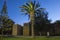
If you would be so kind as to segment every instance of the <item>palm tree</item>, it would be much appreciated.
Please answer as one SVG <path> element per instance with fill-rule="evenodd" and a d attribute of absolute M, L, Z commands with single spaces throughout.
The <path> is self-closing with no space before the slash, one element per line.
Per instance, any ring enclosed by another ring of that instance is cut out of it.
<path fill-rule="evenodd" d="M 31 23 L 31 27 L 32 31 L 30 32 L 32 32 L 32 36 L 34 36 L 34 25 L 35 23 L 34 22 L 36 14 L 36 13 L 40 12 L 40 7 L 39 3 L 36 3 L 36 1 L 31 2 L 33 1 L 28 2 L 30 3 L 26 3 L 26 4 L 21 6 L 20 9 L 21 7 L 21 12 L 25 12 L 25 15 L 29 15 Z"/>

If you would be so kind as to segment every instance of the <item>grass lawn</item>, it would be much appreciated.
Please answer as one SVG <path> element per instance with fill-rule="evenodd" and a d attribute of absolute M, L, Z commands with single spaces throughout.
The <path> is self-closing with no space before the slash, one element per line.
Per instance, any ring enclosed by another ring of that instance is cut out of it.
<path fill-rule="evenodd" d="M 2 39 L 4 40 L 60 40 L 60 37 L 58 36 L 54 37 L 50 37 L 48 38 L 44 36 L 39 36 L 41 37 L 33 37 L 35 38 L 29 37 L 6 37 Z M 1 39 L 0 38 L 0 40 L 1 40 Z"/>

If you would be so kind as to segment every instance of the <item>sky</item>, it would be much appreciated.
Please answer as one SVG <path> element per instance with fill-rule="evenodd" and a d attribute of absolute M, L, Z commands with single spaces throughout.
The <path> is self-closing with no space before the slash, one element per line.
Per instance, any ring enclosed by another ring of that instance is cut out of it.
<path fill-rule="evenodd" d="M 25 16 L 24 13 L 20 12 L 20 10 L 19 6 L 21 6 L 30 0 L 6 0 L 7 4 L 6 3 L 7 7 L 7 10 L 9 18 L 13 20 L 15 23 L 16 24 L 24 25 L 22 24 L 29 22 L 28 16 Z M 60 0 L 37 0 L 35 1 L 39 2 L 42 8 L 46 8 L 46 10 L 48 13 L 48 19 L 51 19 L 53 23 L 54 22 L 57 20 L 60 20 Z M 0 0 L 0 10 L 1 12 L 4 2 L 4 0 Z M 33 0 L 33 1 L 34 1 L 35 0 Z"/>

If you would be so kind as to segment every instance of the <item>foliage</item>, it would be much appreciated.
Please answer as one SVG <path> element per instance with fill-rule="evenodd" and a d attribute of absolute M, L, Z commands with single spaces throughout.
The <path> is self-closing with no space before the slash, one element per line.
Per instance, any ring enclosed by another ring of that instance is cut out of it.
<path fill-rule="evenodd" d="M 30 15 L 33 15 L 33 14 L 36 15 L 36 13 L 40 11 L 40 7 L 39 3 L 36 3 L 36 1 L 32 2 L 33 1 L 25 3 L 25 5 L 23 5 L 19 8 L 21 8 L 21 12 L 25 12 L 25 15 L 28 15 L 30 18 Z M 31 13 L 32 11 L 32 14 Z"/>
<path fill-rule="evenodd" d="M 28 15 L 30 17 L 31 27 L 32 31 L 31 32 L 33 37 L 34 35 L 34 26 L 35 22 L 34 24 L 36 14 L 40 11 L 40 7 L 39 3 L 36 3 L 36 1 L 32 2 L 31 0 L 30 2 L 25 4 L 26 5 L 23 5 L 20 7 L 22 12 L 25 12 L 25 15 Z"/>
<path fill-rule="evenodd" d="M 4 16 L 1 16 L 1 22 L 0 22 L 1 23 L 0 26 L 1 27 L 0 30 L 3 30 L 3 32 L 10 30 L 11 31 L 12 30 L 12 27 L 14 23 L 11 19 L 9 19 Z M 2 23 L 1 22 L 2 22 Z"/>

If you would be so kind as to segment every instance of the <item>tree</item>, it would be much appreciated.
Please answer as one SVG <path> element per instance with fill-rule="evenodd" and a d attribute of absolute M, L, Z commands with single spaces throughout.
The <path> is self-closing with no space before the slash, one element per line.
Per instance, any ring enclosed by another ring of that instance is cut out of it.
<path fill-rule="evenodd" d="M 4 28 L 5 35 L 6 34 L 11 34 L 13 25 L 14 23 L 14 21 L 10 19 L 7 19 L 6 22 L 5 20 L 3 25 L 5 25 Z M 9 31 L 9 32 L 8 33 L 8 31 Z"/>
<path fill-rule="evenodd" d="M 59 36 L 60 34 L 60 20 L 56 20 L 53 24 L 52 30 L 53 29 L 54 36 Z"/>
<path fill-rule="evenodd" d="M 14 21 L 10 19 L 5 17 L 6 16 L 2 16 L 0 15 L 1 16 L 0 19 L 1 20 L 0 23 L 1 23 L 0 26 L 3 31 L 1 32 L 4 34 L 3 32 L 10 30 L 11 32 L 12 28 L 12 27 L 14 23 Z"/>
<path fill-rule="evenodd" d="M 8 23 L 8 19 L 11 20 L 11 21 L 13 20 L 9 19 L 8 15 L 6 14 L 8 14 L 7 11 L 6 0 L 4 2 L 4 4 L 0 13 L 0 26 L 2 37 L 1 35 L 1 40 L 3 40 L 3 33 L 4 35 L 3 31 L 5 31 L 6 27 L 7 27 L 9 22 Z M 12 23 L 14 22 L 10 22 Z"/>
<path fill-rule="evenodd" d="M 46 8 L 40 8 L 40 12 L 38 12 L 38 13 L 35 17 L 35 30 L 39 36 L 39 31 L 41 34 L 41 31 L 47 32 L 48 28 L 49 30 L 50 20 L 48 18 L 48 12 L 44 9 Z"/>
<path fill-rule="evenodd" d="M 26 4 L 21 6 L 20 9 L 21 7 L 21 12 L 25 12 L 25 15 L 29 15 L 31 23 L 31 27 L 32 31 L 30 32 L 32 32 L 32 36 L 34 36 L 34 26 L 35 22 L 34 24 L 36 13 L 39 12 L 40 12 L 40 7 L 39 3 L 36 3 L 36 1 L 32 2 L 31 0 L 28 4 L 27 2 Z"/>

